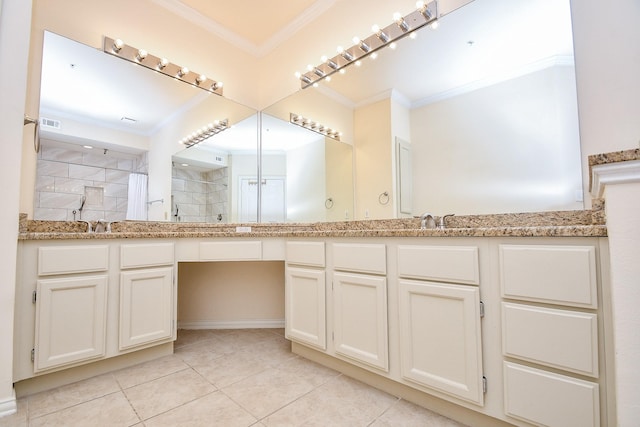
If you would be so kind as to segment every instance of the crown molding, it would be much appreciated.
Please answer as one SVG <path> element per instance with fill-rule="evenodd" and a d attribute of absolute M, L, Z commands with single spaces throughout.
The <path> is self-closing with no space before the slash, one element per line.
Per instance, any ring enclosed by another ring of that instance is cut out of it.
<path fill-rule="evenodd" d="M 251 55 L 258 58 L 265 56 L 281 44 L 292 37 L 298 31 L 330 8 L 338 0 L 319 0 L 315 2 L 287 25 L 259 46 L 225 27 L 222 23 L 213 20 L 181 2 L 180 0 L 151 0 L 156 4 L 200 27 L 238 48 Z"/>

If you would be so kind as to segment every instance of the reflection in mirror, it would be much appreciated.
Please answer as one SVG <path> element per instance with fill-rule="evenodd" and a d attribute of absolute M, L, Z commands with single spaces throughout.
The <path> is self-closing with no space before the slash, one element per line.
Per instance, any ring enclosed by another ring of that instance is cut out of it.
<path fill-rule="evenodd" d="M 250 178 L 257 182 L 257 118 L 254 114 L 238 122 L 232 123 L 230 128 L 205 140 L 198 144 L 175 153 L 172 157 L 172 222 L 255 222 L 257 217 L 257 193 L 250 194 L 243 190 L 243 180 Z M 226 112 L 231 113 L 233 118 L 240 118 L 248 113 L 249 109 L 236 104 L 236 109 L 228 108 Z"/>
<path fill-rule="evenodd" d="M 78 219 L 89 220 L 106 219 L 110 221 L 129 219 L 176 220 L 163 215 L 170 200 L 170 188 L 173 172 L 171 156 L 185 148 L 177 142 L 214 120 L 228 119 L 231 126 L 255 115 L 255 111 L 220 96 L 208 93 L 145 68 L 104 53 L 99 50 L 46 31 L 43 52 L 40 109 L 41 133 L 43 148 L 38 160 L 34 219 L 68 220 Z M 253 175 L 257 169 L 256 134 L 254 121 L 251 148 L 244 154 L 253 158 Z"/>
<path fill-rule="evenodd" d="M 352 146 L 267 114 L 262 114 L 262 151 L 261 218 L 262 222 L 316 222 L 345 220 L 352 219 L 353 197 Z M 254 181 L 248 181 L 245 185 L 250 188 L 258 183 Z"/>
<path fill-rule="evenodd" d="M 382 48 L 376 60 L 365 59 L 361 67 L 350 66 L 344 75 L 335 74 L 331 81 L 321 83 L 320 89 L 303 90 L 334 94 L 331 99 L 341 99 L 344 106 L 352 109 L 355 158 L 356 219 L 402 217 L 429 211 L 438 214 L 477 214 L 582 209 L 582 185 L 576 96 L 569 0 L 476 0 L 443 17 L 437 30 L 425 28 L 418 31 L 416 40 L 402 39 L 395 50 Z M 313 117 L 321 113 L 310 104 L 299 113 Z M 400 198 L 400 188 L 411 189 L 411 203 Z M 379 195 L 389 191 L 391 202 L 386 205 L 379 202 Z M 271 108 L 277 110 L 291 102 L 288 97 Z M 323 118 L 326 122 L 340 119 L 341 114 Z M 399 168 L 400 161 L 412 163 L 410 168 Z M 398 150 L 397 140 L 405 141 L 403 151 Z"/>

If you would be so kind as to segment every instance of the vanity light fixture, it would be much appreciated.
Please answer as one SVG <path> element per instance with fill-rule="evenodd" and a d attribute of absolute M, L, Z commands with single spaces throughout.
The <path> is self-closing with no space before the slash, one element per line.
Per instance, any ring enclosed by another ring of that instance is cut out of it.
<path fill-rule="evenodd" d="M 183 67 L 172 63 L 165 58 L 159 57 L 149 54 L 146 50 L 133 47 L 126 44 L 120 39 L 115 39 L 105 36 L 103 46 L 104 52 L 129 61 L 146 67 L 153 70 L 177 79 L 188 84 L 218 95 L 223 95 L 222 83 L 206 78 L 204 74 L 197 73 L 190 71 L 187 67 Z M 213 83 L 208 84 L 209 80 Z M 207 84 L 203 84 L 206 80 Z"/>
<path fill-rule="evenodd" d="M 193 132 L 178 142 L 183 145 L 184 145 L 188 148 L 198 144 L 211 137 L 229 128 L 228 119 L 213 122 Z"/>
<path fill-rule="evenodd" d="M 317 86 L 318 82 L 329 77 L 336 72 L 344 73 L 344 68 L 354 63 L 359 64 L 361 59 L 374 53 L 381 48 L 388 46 L 394 48 L 398 40 L 407 36 L 414 36 L 415 31 L 425 26 L 437 24 L 438 15 L 437 0 L 426 3 L 420 0 L 416 4 L 416 10 L 403 17 L 399 12 L 393 15 L 393 23 L 381 28 L 376 25 L 372 27 L 373 34 L 363 39 L 353 38 L 354 45 L 346 49 L 340 46 L 337 49 L 337 55 L 331 58 L 322 57 L 322 63 L 315 67 L 309 66 L 306 73 L 296 73 L 296 77 L 301 81 L 301 87 Z"/>
<path fill-rule="evenodd" d="M 317 122 L 303 116 L 294 113 L 290 113 L 290 123 L 304 128 L 315 132 L 338 141 L 339 141 L 342 134 L 338 131 L 327 127 Z"/>

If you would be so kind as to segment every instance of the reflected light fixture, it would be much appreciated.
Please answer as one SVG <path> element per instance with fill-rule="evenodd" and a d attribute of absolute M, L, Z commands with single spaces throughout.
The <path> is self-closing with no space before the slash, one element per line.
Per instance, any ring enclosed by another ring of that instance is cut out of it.
<path fill-rule="evenodd" d="M 104 36 L 103 49 L 104 52 L 129 61 L 143 66 L 209 92 L 219 95 L 223 95 L 222 82 L 214 81 L 210 79 L 206 78 L 204 74 L 197 73 L 190 71 L 187 67 L 183 67 L 172 63 L 165 58 L 152 55 L 145 50 L 133 47 L 126 44 L 120 39 L 114 39 Z M 204 85 L 204 81 L 212 81 L 212 83 Z"/>
<path fill-rule="evenodd" d="M 178 142 L 180 144 L 184 145 L 188 148 L 198 144 L 211 137 L 229 128 L 228 119 L 223 119 L 225 120 L 217 121 L 217 120 L 207 125 L 202 127 L 188 135 Z"/>
<path fill-rule="evenodd" d="M 340 142 L 341 132 L 325 126 L 316 121 L 314 121 L 301 115 L 290 113 L 290 123 L 318 133 L 324 136 L 329 137 Z"/>
<path fill-rule="evenodd" d="M 337 47 L 337 55 L 331 58 L 322 57 L 322 63 L 316 67 L 308 66 L 306 73 L 296 73 L 296 77 L 301 81 L 301 87 L 317 86 L 318 82 L 329 77 L 336 72 L 344 73 L 344 68 L 354 63 L 359 65 L 364 57 L 374 54 L 378 50 L 387 46 L 394 48 L 398 40 L 407 36 L 413 37 L 415 31 L 425 26 L 437 24 L 438 15 L 437 0 L 426 3 L 420 0 L 416 4 L 416 10 L 403 17 L 400 13 L 394 14 L 392 23 L 383 28 L 376 25 L 372 27 L 373 34 L 363 39 L 354 37 L 352 46 L 346 49 L 341 46 Z"/>

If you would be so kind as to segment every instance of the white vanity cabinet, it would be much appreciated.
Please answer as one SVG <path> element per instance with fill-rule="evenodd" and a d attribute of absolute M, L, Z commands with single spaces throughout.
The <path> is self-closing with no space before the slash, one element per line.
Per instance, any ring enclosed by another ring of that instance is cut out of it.
<path fill-rule="evenodd" d="M 105 357 L 106 351 L 107 311 L 108 271 L 109 253 L 107 245 L 89 246 L 78 245 L 65 247 L 41 247 L 37 252 L 38 263 L 36 289 L 33 295 L 35 306 L 35 334 L 32 355 L 34 372 L 40 372 Z"/>
<path fill-rule="evenodd" d="M 154 243 L 152 244 L 123 244 L 120 248 L 120 269 L 119 334 L 119 350 L 123 351 L 160 341 L 173 339 L 175 330 L 174 297 L 174 243 Z"/>
<path fill-rule="evenodd" d="M 501 244 L 498 248 L 501 291 L 502 337 L 504 380 L 504 409 L 506 415 L 540 426 L 584 427 L 600 425 L 600 360 L 601 348 L 599 344 L 598 283 L 596 255 L 596 245 L 564 245 L 536 244 L 532 242 L 528 244 Z"/>
<path fill-rule="evenodd" d="M 325 243 L 320 241 L 286 241 L 285 291 L 285 334 L 288 339 L 308 345 L 321 350 L 326 350 L 326 289 L 325 266 Z"/>
<path fill-rule="evenodd" d="M 478 247 L 459 246 L 401 245 L 397 247 L 398 267 L 399 318 L 400 338 L 401 376 L 409 385 L 437 390 L 478 405 L 484 405 L 481 324 L 481 306 L 479 284 Z"/>
<path fill-rule="evenodd" d="M 174 282 L 174 243 L 156 239 L 77 239 L 79 240 L 19 241 L 18 252 L 14 346 L 14 382 L 122 355 L 161 344 L 169 344 L 175 339 L 176 289 Z"/>
<path fill-rule="evenodd" d="M 382 244 L 358 243 L 333 243 L 331 248 L 333 264 L 332 283 L 333 341 L 335 354 L 339 356 L 374 369 L 388 372 L 389 368 L 386 258 L 386 246 Z"/>

